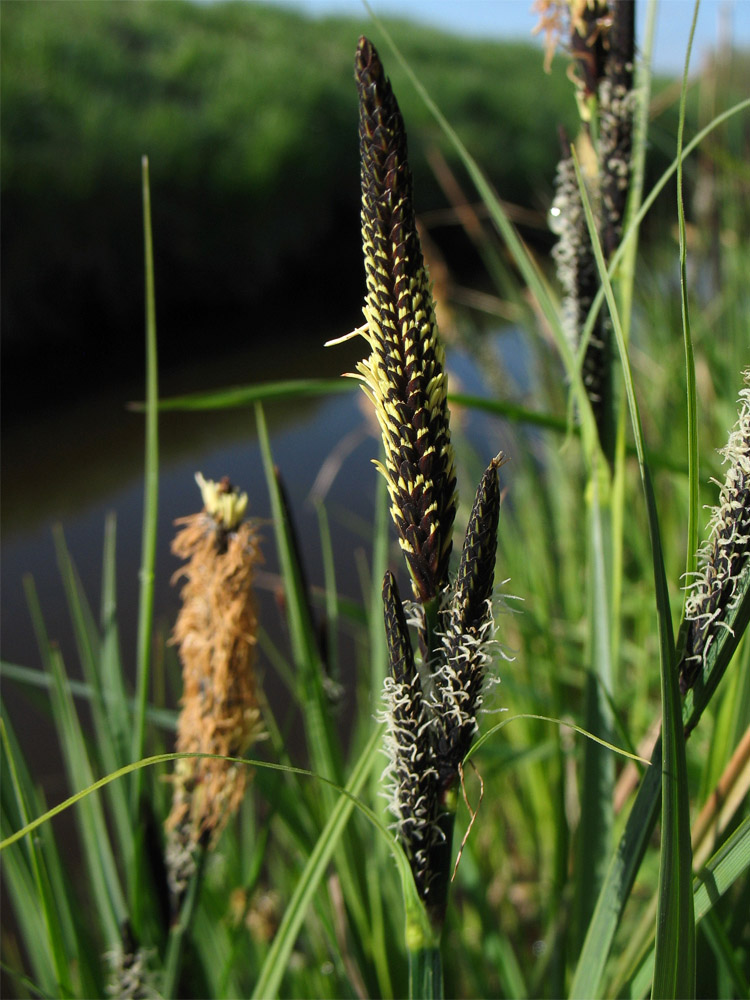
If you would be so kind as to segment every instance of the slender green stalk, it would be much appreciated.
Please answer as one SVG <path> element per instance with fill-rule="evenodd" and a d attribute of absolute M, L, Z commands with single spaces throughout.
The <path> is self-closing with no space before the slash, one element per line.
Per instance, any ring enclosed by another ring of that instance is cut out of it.
<path fill-rule="evenodd" d="M 684 67 L 680 101 L 677 146 L 677 198 L 679 237 L 681 306 L 686 368 L 686 408 L 688 447 L 689 491 L 685 578 L 690 579 L 695 570 L 698 541 L 698 524 L 700 507 L 697 417 L 697 398 L 695 362 L 690 325 L 687 274 L 687 249 L 683 185 L 683 143 L 690 59 L 697 21 L 700 0 L 696 0 L 694 10 Z M 686 610 L 683 602 L 683 616 Z M 685 592 L 685 602 L 689 595 Z"/>
<path fill-rule="evenodd" d="M 383 727 L 378 725 L 373 731 L 351 774 L 346 786 L 347 795 L 340 795 L 318 840 L 308 860 L 274 939 L 254 988 L 253 997 L 265 1000 L 276 996 L 298 934 L 306 915 L 307 909 L 320 882 L 324 875 L 332 854 L 338 845 L 354 807 L 354 797 L 360 792 L 377 758 L 377 745 L 382 737 Z"/>
<path fill-rule="evenodd" d="M 142 162 L 142 180 L 145 268 L 146 317 L 146 419 L 143 523 L 138 624 L 136 697 L 137 705 L 133 728 L 132 755 L 134 760 L 143 757 L 145 741 L 145 725 L 150 675 L 151 649 L 153 638 L 153 608 L 157 533 L 159 456 L 158 445 L 158 380 L 153 248 L 149 172 L 148 158 L 144 156 Z M 137 820 L 143 773 L 139 770 L 135 773 L 131 791 L 131 814 Z"/>

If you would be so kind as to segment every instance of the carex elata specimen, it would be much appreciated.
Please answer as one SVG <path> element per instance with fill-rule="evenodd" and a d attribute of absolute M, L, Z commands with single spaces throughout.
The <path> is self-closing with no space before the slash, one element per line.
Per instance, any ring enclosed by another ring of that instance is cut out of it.
<path fill-rule="evenodd" d="M 394 574 L 387 572 L 382 588 L 389 666 L 384 693 L 390 805 L 399 839 L 409 859 L 415 884 L 434 928 L 439 932 L 444 919 L 450 873 L 451 839 L 463 760 L 471 744 L 486 682 L 493 625 L 491 602 L 500 499 L 497 471 L 503 456 L 492 460 L 481 480 L 470 518 L 456 582 L 449 582 L 449 563 L 457 504 L 456 477 L 450 432 L 444 350 L 437 327 L 433 299 L 417 230 L 404 124 L 398 104 L 375 47 L 363 36 L 356 51 L 355 74 L 359 97 L 359 134 L 361 169 L 361 226 L 366 278 L 364 324 L 351 334 L 365 337 L 371 353 L 357 365 L 357 375 L 373 405 L 382 433 L 385 461 L 376 463 L 387 483 L 391 513 L 409 572 L 414 601 L 403 604 Z M 413 651 L 409 625 L 418 627 L 420 654 L 419 663 Z"/>

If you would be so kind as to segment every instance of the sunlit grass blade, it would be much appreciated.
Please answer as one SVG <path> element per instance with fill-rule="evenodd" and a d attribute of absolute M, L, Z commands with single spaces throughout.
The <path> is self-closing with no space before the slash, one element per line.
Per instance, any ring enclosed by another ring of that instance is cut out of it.
<path fill-rule="evenodd" d="M 645 198 L 636 214 L 626 227 L 620 245 L 615 252 L 609 264 L 608 273 L 611 279 L 627 254 L 633 254 L 642 222 L 669 181 L 677 172 L 679 160 L 676 156 L 670 166 L 666 169 Z M 682 150 L 682 162 L 715 130 L 737 115 L 750 109 L 750 98 L 737 103 L 715 117 L 686 144 Z M 590 337 L 599 311 L 605 300 L 605 287 L 603 284 L 597 291 L 581 336 L 584 341 Z"/>
<path fill-rule="evenodd" d="M 687 244 L 683 184 L 683 143 L 690 59 L 697 20 L 700 0 L 696 0 L 693 15 L 685 62 L 680 99 L 677 146 L 677 197 L 679 242 L 681 309 L 686 371 L 686 408 L 688 447 L 689 489 L 685 578 L 690 579 L 696 567 L 696 555 L 698 546 L 699 492 L 698 436 L 697 425 L 697 398 L 695 360 L 690 325 L 687 270 Z M 686 589 L 685 602 L 689 598 Z"/>
<path fill-rule="evenodd" d="M 602 979 L 613 939 L 626 901 L 630 893 L 657 818 L 661 786 L 662 753 L 659 740 L 651 759 L 651 766 L 647 769 L 627 820 L 626 826 L 613 856 L 588 929 L 576 968 L 569 996 L 578 1000 L 600 995 Z"/>
<path fill-rule="evenodd" d="M 589 481 L 588 496 L 588 624 L 585 728 L 611 742 L 613 730 L 613 714 L 609 703 L 613 692 L 612 639 L 612 575 L 611 493 L 606 487 L 606 477 L 599 477 L 595 470 Z M 611 844 L 615 771 L 613 755 L 588 740 L 583 750 L 584 760 L 582 774 L 581 807 L 577 848 L 575 917 L 576 945 L 580 946 L 590 919 L 598 892 L 605 876 Z"/>

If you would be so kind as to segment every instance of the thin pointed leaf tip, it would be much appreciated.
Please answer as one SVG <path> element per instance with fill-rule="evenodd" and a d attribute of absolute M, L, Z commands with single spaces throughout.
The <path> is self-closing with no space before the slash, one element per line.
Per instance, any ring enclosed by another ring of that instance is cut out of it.
<path fill-rule="evenodd" d="M 358 331 L 370 344 L 371 355 L 356 366 L 365 391 L 375 406 L 385 449 L 385 465 L 377 464 L 387 481 L 393 518 L 410 571 L 415 598 L 424 603 L 434 598 L 446 584 L 456 503 L 456 480 L 450 435 L 443 347 L 439 339 L 431 291 L 416 227 L 405 130 L 401 113 L 374 46 L 363 36 L 357 48 L 355 74 L 359 96 L 359 127 L 362 201 L 361 224 L 366 276 L 365 323 Z"/>

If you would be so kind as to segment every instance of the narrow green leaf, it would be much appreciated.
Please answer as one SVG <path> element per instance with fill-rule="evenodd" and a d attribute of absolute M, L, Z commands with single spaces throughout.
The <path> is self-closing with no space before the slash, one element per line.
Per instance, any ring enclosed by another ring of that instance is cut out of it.
<path fill-rule="evenodd" d="M 58 989 L 63 996 L 73 995 L 73 986 L 70 977 L 70 966 L 62 927 L 71 923 L 59 912 L 46 870 L 46 863 L 39 839 L 30 838 L 24 849 L 20 844 L 11 857 L 4 859 L 7 890 L 13 899 L 17 918 L 37 977 L 49 993 Z M 0 736 L 2 744 L 4 771 L 2 786 L 3 805 L 2 814 L 2 835 L 4 836 L 9 822 L 5 802 L 6 795 L 12 791 L 20 826 L 28 822 L 30 808 L 38 807 L 37 798 L 14 734 L 4 717 L 0 715 Z M 65 899 L 59 901 L 64 908 Z"/>
<path fill-rule="evenodd" d="M 96 749 L 100 769 L 105 772 L 111 772 L 127 761 L 118 753 L 108 707 L 102 688 L 102 643 L 93 615 L 65 540 L 62 528 L 58 525 L 53 532 L 58 562 L 84 675 L 92 693 L 90 703 L 96 736 Z M 125 788 L 119 783 L 108 788 L 108 796 L 122 856 L 127 864 L 133 857 L 133 826 L 130 819 Z M 121 680 L 116 691 L 123 691 L 124 687 Z"/>
<path fill-rule="evenodd" d="M 696 876 L 693 882 L 694 913 L 695 923 L 698 924 L 717 904 L 730 887 L 750 869 L 750 817 L 746 817 L 738 827 Z M 654 949 L 651 950 L 628 988 L 628 995 L 635 998 L 644 996 L 653 978 L 654 962 Z"/>
<path fill-rule="evenodd" d="M 145 742 L 145 726 L 149 687 L 151 656 L 153 637 L 153 610 L 156 554 L 159 474 L 158 425 L 158 377 L 154 266 L 148 157 L 142 158 L 142 183 L 146 312 L 145 316 L 146 352 L 146 412 L 144 498 L 137 643 L 136 713 L 134 718 L 131 751 L 133 760 L 143 757 Z M 131 814 L 135 822 L 138 815 L 141 790 L 142 772 L 137 770 L 131 792 Z"/>
<path fill-rule="evenodd" d="M 299 673 L 310 756 L 315 770 L 325 777 L 336 779 L 341 774 L 341 763 L 334 751 L 334 742 L 327 714 L 325 695 L 322 682 L 322 668 L 314 633 L 314 626 L 310 616 L 309 604 L 294 543 L 288 514 L 276 478 L 267 427 L 262 407 L 258 402 L 256 406 L 256 418 L 264 470 L 269 493 L 277 547 L 285 589 L 286 608 L 293 654 Z"/>
<path fill-rule="evenodd" d="M 84 847 L 84 857 L 89 874 L 98 917 L 109 948 L 114 948 L 120 943 L 120 928 L 127 916 L 127 909 L 121 888 L 100 799 L 87 799 L 81 803 L 77 816 L 79 829 Z M 50 662 L 54 679 L 52 703 L 54 715 L 70 785 L 74 788 L 91 785 L 94 779 L 80 725 L 67 685 L 67 678 L 60 650 L 52 648 L 50 652 Z"/>
<path fill-rule="evenodd" d="M 588 492 L 588 550 L 587 554 L 588 626 L 585 728 L 611 744 L 613 734 L 613 714 L 610 706 L 613 693 L 612 641 L 611 629 L 612 553 L 611 516 L 609 491 L 603 495 L 602 485 L 607 477 L 598 475 L 596 454 L 594 454 Z M 580 947 L 605 875 L 611 848 L 615 772 L 613 755 L 591 741 L 586 741 L 583 753 L 581 804 L 575 875 L 575 923 L 576 945 Z"/>
<path fill-rule="evenodd" d="M 350 796 L 356 796 L 363 786 L 377 758 L 377 745 L 382 737 L 383 729 L 382 725 L 375 728 L 352 772 L 346 786 L 347 796 L 341 795 L 332 810 L 328 820 L 309 858 L 274 939 L 254 989 L 253 998 L 266 1000 L 276 996 L 293 948 L 302 925 L 310 902 L 324 874 L 331 857 L 341 838 L 354 806 L 354 801 Z"/>
<path fill-rule="evenodd" d="M 115 748 L 116 766 L 120 766 L 128 761 L 130 718 L 129 700 L 124 679 L 120 654 L 117 611 L 116 574 L 116 516 L 112 513 L 107 516 L 105 523 L 100 619 L 101 644 L 100 649 L 101 689 L 112 741 Z"/>
<path fill-rule="evenodd" d="M 287 401 L 336 394 L 352 393 L 358 387 L 353 380 L 337 378 L 335 379 L 307 379 L 272 381 L 245 386 L 229 387 L 225 389 L 200 392 L 165 398 L 159 401 L 159 410 L 164 411 L 197 411 L 248 407 L 258 402 L 278 400 Z M 132 403 L 130 409 L 141 410 L 145 408 L 143 403 Z"/>

